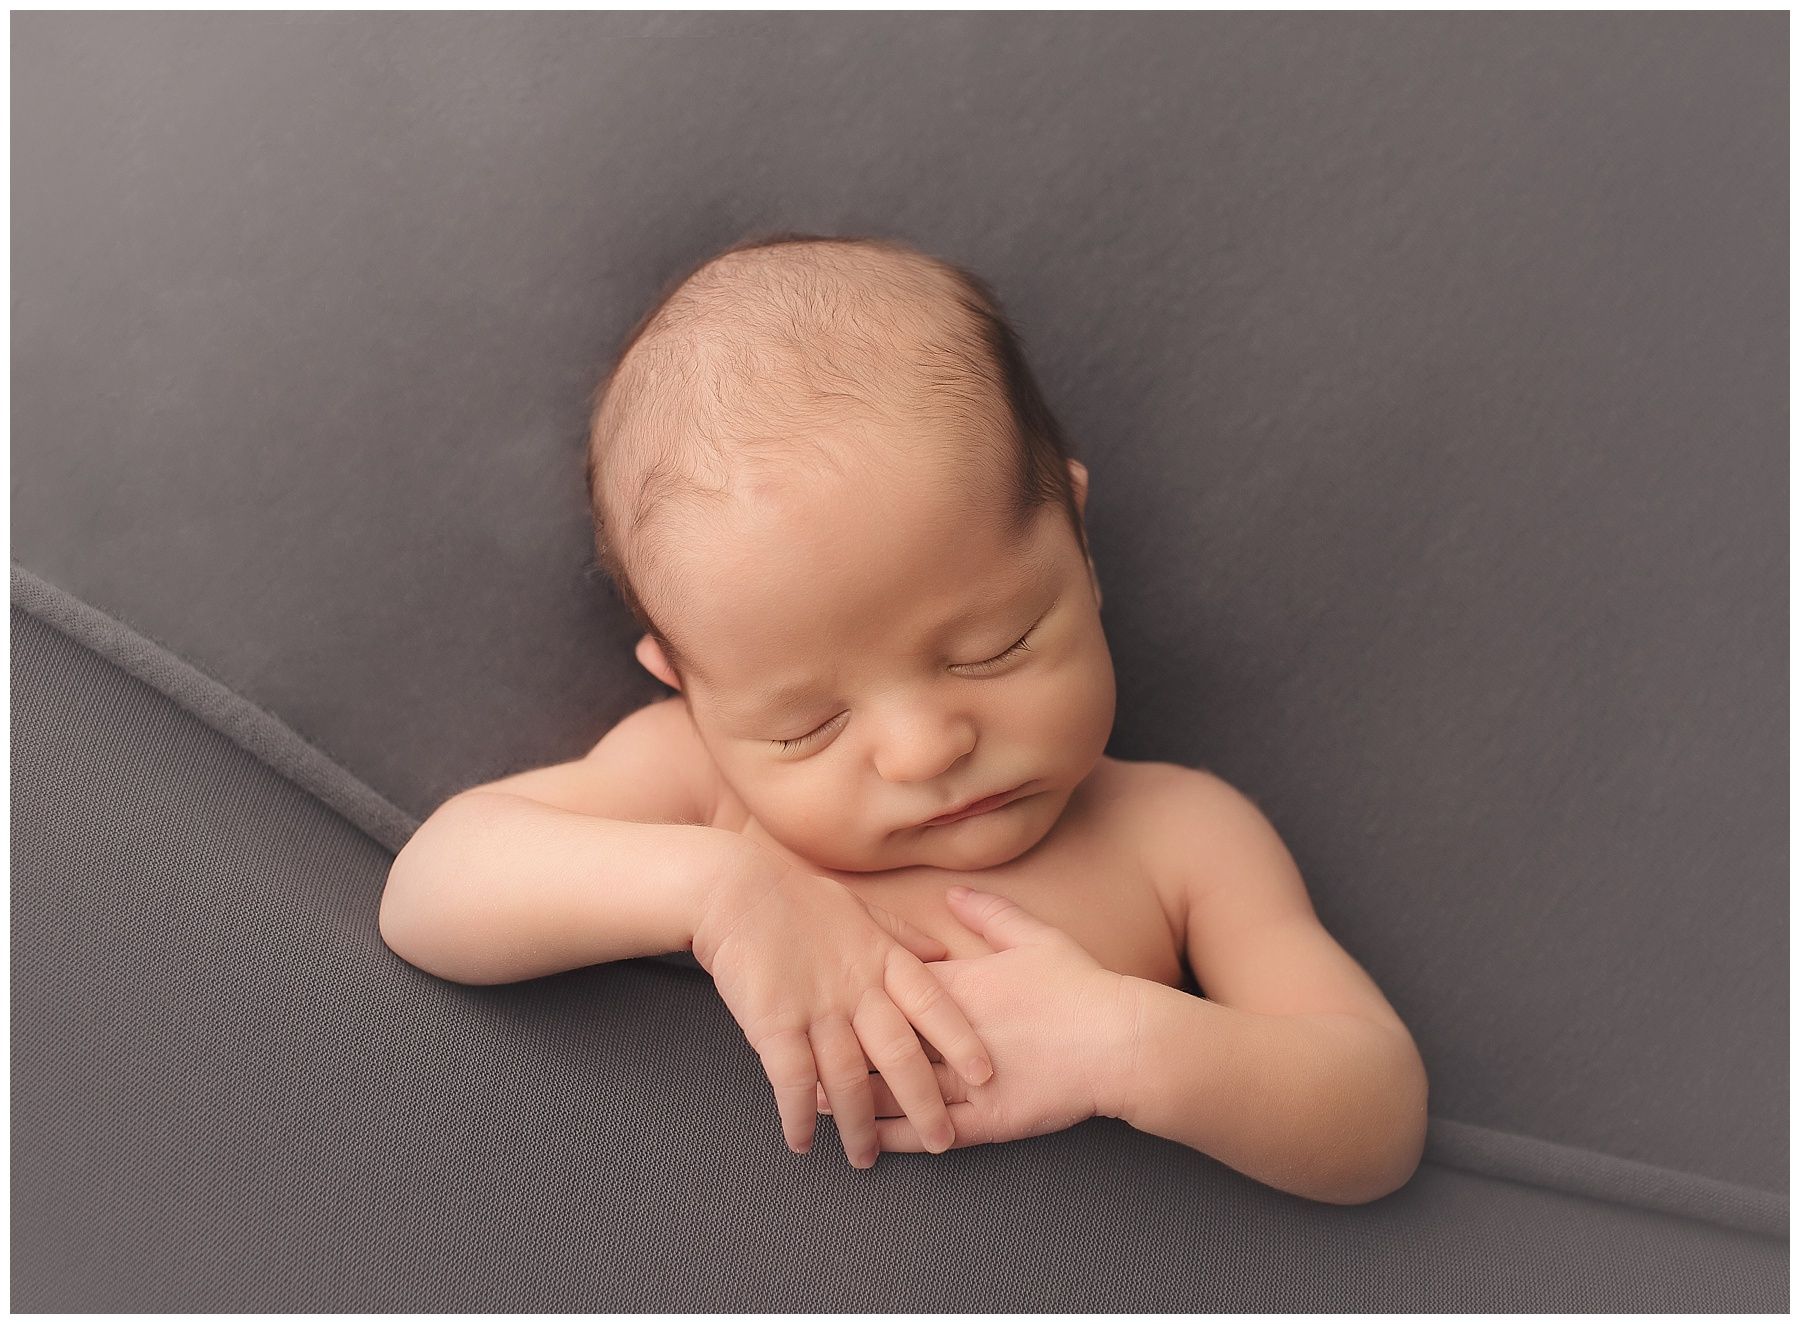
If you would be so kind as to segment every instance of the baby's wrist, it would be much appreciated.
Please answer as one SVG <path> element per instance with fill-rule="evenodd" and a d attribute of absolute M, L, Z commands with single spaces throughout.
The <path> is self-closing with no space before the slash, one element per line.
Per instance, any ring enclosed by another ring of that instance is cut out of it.
<path fill-rule="evenodd" d="M 695 872 L 698 880 L 690 911 L 690 950 L 698 962 L 710 972 L 720 944 L 749 907 L 750 900 L 776 882 L 790 867 L 773 853 L 737 834 L 708 828 L 710 849 L 704 866 Z"/>
<path fill-rule="evenodd" d="M 1124 1119 L 1131 1108 L 1134 1087 L 1137 1081 L 1142 1019 L 1142 980 L 1112 971 L 1104 971 L 1111 981 L 1110 993 L 1100 1001 L 1105 1010 L 1100 1020 L 1098 1040 L 1094 1047 L 1096 1069 L 1093 1075 L 1093 1102 L 1096 1116 Z"/>

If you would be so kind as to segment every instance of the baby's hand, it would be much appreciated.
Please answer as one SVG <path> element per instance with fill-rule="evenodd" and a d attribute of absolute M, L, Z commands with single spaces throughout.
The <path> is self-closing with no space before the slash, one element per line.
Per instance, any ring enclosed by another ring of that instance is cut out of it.
<path fill-rule="evenodd" d="M 940 1082 L 957 1135 L 957 1147 L 1015 1140 L 1063 1129 L 1097 1115 L 1121 1116 L 1120 1100 L 1135 1069 L 1137 1004 L 1128 979 L 1101 966 L 1073 937 L 998 894 L 973 892 L 947 897 L 953 914 L 992 946 L 994 954 L 937 963 L 932 971 L 968 1013 L 1008 1073 L 985 1088 L 971 1090 L 946 1068 L 940 1068 Z M 875 1084 L 878 1141 L 885 1152 L 917 1152 L 927 1146 L 879 1077 Z M 823 1099 L 814 1099 L 821 1111 L 834 1111 Z"/>
<path fill-rule="evenodd" d="M 993 1075 L 985 1048 L 963 1014 L 923 962 L 947 957 L 945 946 L 835 881 L 783 865 L 723 881 L 709 899 L 691 948 L 754 1048 L 771 1083 L 788 1145 L 798 1153 L 808 1152 L 816 1129 L 816 1094 L 821 1084 L 832 1105 L 847 1156 L 855 1167 L 872 1167 L 878 1153 L 871 1062 L 928 1150 L 941 1153 L 956 1141 L 938 1079 L 918 1035 L 922 1035 L 973 1085 Z"/>

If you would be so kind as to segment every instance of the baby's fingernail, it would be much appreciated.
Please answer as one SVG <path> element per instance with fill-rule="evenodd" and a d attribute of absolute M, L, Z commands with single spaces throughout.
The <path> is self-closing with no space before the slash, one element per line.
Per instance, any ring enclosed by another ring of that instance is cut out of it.
<path fill-rule="evenodd" d="M 931 1153 L 941 1153 L 947 1151 L 953 1144 L 955 1138 L 953 1128 L 947 1127 L 935 1132 L 930 1136 L 926 1138 L 926 1146 Z"/>
<path fill-rule="evenodd" d="M 972 1083 L 978 1084 L 984 1083 L 993 1076 L 993 1065 L 984 1058 L 978 1058 L 973 1060 L 968 1078 Z"/>

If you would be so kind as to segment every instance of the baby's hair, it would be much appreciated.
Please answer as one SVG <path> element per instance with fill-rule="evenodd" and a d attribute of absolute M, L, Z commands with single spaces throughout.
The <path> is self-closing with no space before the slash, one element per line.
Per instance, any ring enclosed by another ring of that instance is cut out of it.
<path fill-rule="evenodd" d="M 822 441 L 823 424 L 873 417 L 904 427 L 932 425 L 971 483 L 993 484 L 992 448 L 969 444 L 971 436 L 995 431 L 1014 456 L 1008 481 L 992 494 L 1017 538 L 1038 509 L 1055 502 L 1063 509 L 1085 557 L 1088 548 L 1068 469 L 1069 448 L 992 289 L 972 272 L 895 239 L 870 235 L 828 236 L 777 231 L 743 238 L 676 275 L 631 330 L 592 396 L 584 470 L 598 563 L 641 628 L 657 640 L 679 675 L 691 668 L 654 618 L 637 584 L 664 556 L 668 538 L 704 530 L 683 514 L 690 503 L 724 495 L 729 474 L 740 466 L 776 471 L 801 461 L 830 466 L 883 460 Z M 680 600 L 681 566 L 669 567 L 661 603 Z M 706 486 L 698 473 L 709 457 L 720 484 Z"/>

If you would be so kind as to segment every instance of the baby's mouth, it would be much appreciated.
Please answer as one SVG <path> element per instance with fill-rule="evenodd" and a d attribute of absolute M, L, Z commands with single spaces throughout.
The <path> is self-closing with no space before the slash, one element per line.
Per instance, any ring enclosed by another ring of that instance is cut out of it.
<path fill-rule="evenodd" d="M 959 811 L 949 813 L 927 821 L 921 827 L 943 826 L 996 809 L 1018 798 L 1033 783 L 1027 782 L 1011 789 L 980 800 Z"/>

